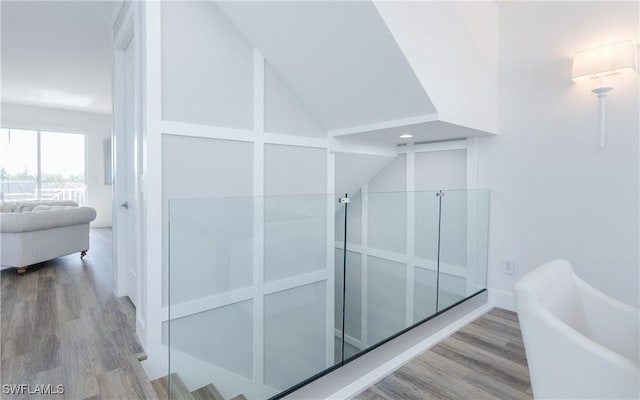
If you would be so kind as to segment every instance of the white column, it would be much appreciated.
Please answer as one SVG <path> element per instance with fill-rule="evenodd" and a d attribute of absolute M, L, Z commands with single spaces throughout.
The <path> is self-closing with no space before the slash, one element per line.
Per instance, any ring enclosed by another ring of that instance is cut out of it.
<path fill-rule="evenodd" d="M 335 333 L 335 320 L 334 316 L 335 310 L 335 232 L 336 198 L 333 194 L 335 190 L 335 154 L 327 149 L 327 179 L 326 198 L 327 206 L 326 211 L 327 225 L 326 223 L 327 235 L 326 264 L 327 277 L 326 284 L 326 367 L 332 366 L 336 361 L 334 357 Z"/>
<path fill-rule="evenodd" d="M 406 191 L 407 200 L 406 220 L 407 218 L 406 233 L 407 242 L 406 246 L 407 256 L 406 274 L 407 278 L 406 283 L 406 326 L 413 324 L 414 303 L 415 257 L 415 221 L 416 215 L 415 192 L 415 152 L 412 143 L 407 145 L 406 164 Z"/>
<path fill-rule="evenodd" d="M 255 289 L 255 296 L 253 300 L 253 361 L 254 381 L 260 385 L 264 385 L 264 57 L 258 50 L 254 48 L 254 85 L 253 116 L 255 137 L 253 151 L 253 194 L 254 198 L 253 223 L 253 285 Z"/>

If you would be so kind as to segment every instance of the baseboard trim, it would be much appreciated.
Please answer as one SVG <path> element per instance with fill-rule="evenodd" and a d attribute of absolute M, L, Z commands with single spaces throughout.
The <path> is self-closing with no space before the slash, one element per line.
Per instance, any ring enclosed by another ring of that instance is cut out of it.
<path fill-rule="evenodd" d="M 440 330 L 423 341 L 415 345 L 402 353 L 339 390 L 326 397 L 326 399 L 348 399 L 352 398 L 394 371 L 412 359 L 445 339 L 469 323 L 491 310 L 495 306 L 490 302 L 477 308 Z"/>
<path fill-rule="evenodd" d="M 494 304 L 496 307 L 506 309 L 512 311 L 516 311 L 515 299 L 514 298 L 513 293 L 503 291 L 495 289 L 489 289 L 489 302 Z"/>

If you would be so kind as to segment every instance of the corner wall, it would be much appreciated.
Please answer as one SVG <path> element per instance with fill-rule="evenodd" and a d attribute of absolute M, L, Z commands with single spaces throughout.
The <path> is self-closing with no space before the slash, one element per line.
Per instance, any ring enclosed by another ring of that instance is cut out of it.
<path fill-rule="evenodd" d="M 157 156 L 161 156 L 161 170 L 155 172 L 161 192 L 162 212 L 156 217 L 161 221 L 162 243 L 153 245 L 162 255 L 162 266 L 149 265 L 155 284 L 162 285 L 162 319 L 149 328 L 158 331 L 161 323 L 165 333 L 159 344 L 167 346 L 168 309 L 171 305 L 171 372 L 179 372 L 187 387 L 195 388 L 213 382 L 226 398 L 237 395 L 240 387 L 247 396 L 267 397 L 333 364 L 333 326 L 329 311 L 333 309 L 332 272 L 333 249 L 327 237 L 333 228 L 333 199 L 326 196 L 333 188 L 333 155 L 329 153 L 325 130 L 292 93 L 260 51 L 242 35 L 213 2 L 163 2 L 153 13 L 159 25 L 161 62 L 154 65 L 161 81 L 161 105 L 153 110 L 154 135 L 160 136 Z M 231 236 L 219 214 L 229 217 L 244 237 Z M 303 246 L 307 231 L 324 233 Z M 286 347 L 299 350 L 273 356 L 279 348 Z M 200 368 L 189 357 L 177 358 L 178 353 L 200 359 Z M 206 332 L 206 336 L 195 340 L 191 335 L 195 331 Z M 311 266 L 298 261 L 303 258 L 319 260 Z M 207 199 L 200 209 L 190 199 Z M 224 260 L 237 260 L 232 271 Z M 147 370 L 152 377 L 167 373 Z M 239 245 L 242 259 L 234 259 Z M 230 324 L 215 323 L 226 317 Z M 195 227 L 192 220 L 207 222 Z M 306 345 L 299 343 L 300 337 L 309 341 Z M 203 368 L 208 368 L 208 374 L 200 373 Z"/>
<path fill-rule="evenodd" d="M 513 283 L 540 264 L 558 258 L 569 259 L 578 275 L 591 285 L 624 302 L 639 305 L 639 256 L 639 103 L 638 74 L 619 75 L 607 100 L 607 146 L 602 150 L 598 144 L 598 104 L 589 82 L 571 82 L 572 55 L 575 51 L 630 38 L 638 43 L 639 6 L 637 2 L 500 2 L 500 134 L 490 138 L 479 138 L 479 186 L 492 189 L 489 285 L 501 306 L 514 306 L 511 292 Z M 504 275 L 502 263 L 504 256 L 515 260 L 515 275 Z"/>
<path fill-rule="evenodd" d="M 112 227 L 112 186 L 104 184 L 105 169 L 104 150 L 105 141 L 110 140 L 112 123 L 111 115 L 20 105 L 2 103 L 2 126 L 9 128 L 48 130 L 60 132 L 86 133 L 86 151 L 85 155 L 86 165 L 87 205 L 93 207 L 97 210 L 97 219 L 92 223 L 92 227 Z"/>

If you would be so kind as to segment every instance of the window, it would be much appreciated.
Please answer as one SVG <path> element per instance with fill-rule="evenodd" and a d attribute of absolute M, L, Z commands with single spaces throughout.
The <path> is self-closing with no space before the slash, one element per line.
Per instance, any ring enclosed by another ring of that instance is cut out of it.
<path fill-rule="evenodd" d="M 73 200 L 84 206 L 86 196 L 85 173 L 85 134 L 79 134 L 2 128 L 0 132 L 0 200 L 5 201 L 44 200 Z"/>

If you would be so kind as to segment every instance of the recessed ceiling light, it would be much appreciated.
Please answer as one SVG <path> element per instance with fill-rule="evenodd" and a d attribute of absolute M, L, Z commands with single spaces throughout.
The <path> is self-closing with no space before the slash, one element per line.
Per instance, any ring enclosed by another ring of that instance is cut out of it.
<path fill-rule="evenodd" d="M 400 135 L 399 137 L 404 139 L 407 138 L 411 138 L 414 136 L 410 134 L 402 134 L 404 135 Z"/>

